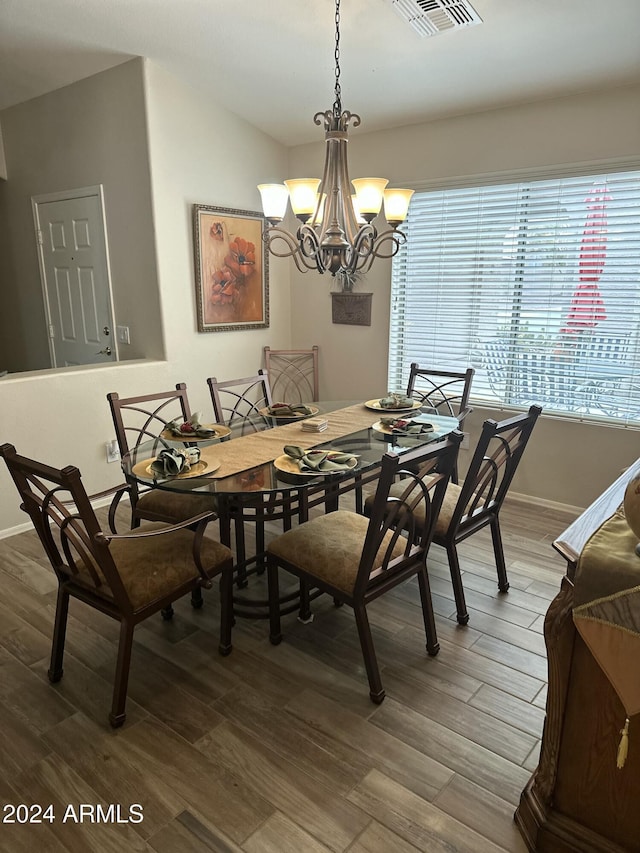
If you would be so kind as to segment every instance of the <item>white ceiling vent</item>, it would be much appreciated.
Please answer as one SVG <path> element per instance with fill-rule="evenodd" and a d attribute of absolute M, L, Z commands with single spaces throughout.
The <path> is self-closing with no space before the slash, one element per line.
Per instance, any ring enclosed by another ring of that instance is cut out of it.
<path fill-rule="evenodd" d="M 400 16 L 421 36 L 431 36 L 451 30 L 479 24 L 483 21 L 467 0 L 388 0 Z"/>

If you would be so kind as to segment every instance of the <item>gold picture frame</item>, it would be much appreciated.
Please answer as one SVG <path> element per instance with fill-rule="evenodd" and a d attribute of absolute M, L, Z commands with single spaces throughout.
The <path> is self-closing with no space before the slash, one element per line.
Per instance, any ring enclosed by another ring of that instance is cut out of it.
<path fill-rule="evenodd" d="M 265 328 L 269 326 L 268 252 L 262 237 L 265 219 L 257 212 L 195 204 L 193 208 L 197 326 L 199 332 L 214 332 Z"/>

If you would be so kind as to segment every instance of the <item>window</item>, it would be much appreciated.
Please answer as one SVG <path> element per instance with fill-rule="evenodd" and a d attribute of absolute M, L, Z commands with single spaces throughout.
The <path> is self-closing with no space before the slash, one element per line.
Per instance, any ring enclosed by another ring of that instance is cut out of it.
<path fill-rule="evenodd" d="M 389 388 L 405 388 L 410 363 L 414 360 L 424 366 L 463 369 L 470 364 L 477 369 L 471 396 L 490 405 L 524 408 L 537 401 L 545 409 L 585 418 L 605 418 L 640 425 L 640 171 L 421 192 L 414 195 L 405 227 L 407 242 L 393 260 L 389 371 Z"/>

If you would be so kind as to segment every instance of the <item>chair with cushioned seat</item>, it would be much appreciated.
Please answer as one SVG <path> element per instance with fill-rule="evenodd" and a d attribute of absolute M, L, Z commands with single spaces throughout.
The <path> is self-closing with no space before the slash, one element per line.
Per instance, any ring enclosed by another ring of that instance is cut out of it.
<path fill-rule="evenodd" d="M 453 483 L 449 485 L 440 516 L 436 525 L 433 542 L 446 548 L 455 596 L 458 622 L 465 625 L 469 618 L 466 606 L 457 549 L 458 544 L 486 526 L 490 526 L 496 566 L 499 590 L 506 593 L 509 588 L 499 517 L 500 511 L 542 408 L 533 404 L 527 412 L 498 422 L 489 419 L 485 422 L 466 475 L 461 486 Z"/>
<path fill-rule="evenodd" d="M 143 442 L 155 439 L 158 452 L 165 445 L 159 436 L 167 423 L 179 417 L 188 422 L 191 416 L 185 383 L 178 383 L 174 390 L 122 398 L 115 392 L 107 394 L 121 456 L 136 451 Z M 181 493 L 155 488 L 141 488 L 136 482 L 130 482 L 128 489 L 131 506 L 131 527 L 135 528 L 143 520 L 177 523 L 203 512 L 210 512 L 215 509 L 213 496 L 186 491 Z M 116 495 L 111 507 L 109 519 L 111 528 L 115 533 L 115 515 L 120 495 Z"/>
<path fill-rule="evenodd" d="M 219 381 L 215 376 L 207 379 L 216 421 L 227 426 L 240 425 L 242 435 L 271 427 L 271 419 L 266 419 L 260 411 L 272 405 L 270 384 L 266 370 L 260 369 L 256 375 L 237 379 Z M 293 494 L 282 500 L 276 494 L 268 496 L 248 492 L 245 498 L 230 506 L 230 514 L 234 521 L 236 544 L 237 578 L 239 586 L 246 586 L 246 553 L 244 531 L 244 522 L 255 524 L 256 542 L 256 552 L 259 556 L 257 566 L 261 573 L 264 569 L 261 556 L 264 551 L 265 534 L 264 529 L 265 520 L 283 520 L 286 530 L 290 527 L 293 508 L 297 502 Z"/>
<path fill-rule="evenodd" d="M 230 426 L 237 422 L 242 423 L 242 434 L 254 432 L 265 427 L 265 418 L 260 411 L 272 405 L 272 396 L 267 370 L 260 369 L 256 375 L 237 379 L 220 381 L 215 377 L 208 378 L 207 382 L 210 392 L 216 422 Z"/>
<path fill-rule="evenodd" d="M 309 349 L 278 350 L 272 349 L 268 346 L 264 347 L 265 366 L 269 379 L 272 395 L 274 400 L 291 404 L 298 404 L 319 401 L 319 372 L 318 361 L 319 349 L 317 345 Z"/>
<path fill-rule="evenodd" d="M 212 513 L 198 515 L 175 525 L 151 524 L 142 526 L 122 535 L 103 532 L 82 483 L 80 471 L 72 465 L 59 470 L 17 454 L 13 445 L 3 444 L 0 450 L 20 495 L 21 507 L 30 517 L 57 578 L 58 587 L 49 678 L 53 684 L 62 678 L 66 625 L 70 598 L 74 598 L 119 621 L 120 629 L 110 721 L 115 728 L 124 722 L 127 691 L 134 630 L 136 625 L 194 589 L 212 586 L 212 578 L 220 577 L 221 611 L 219 651 L 224 656 L 231 651 L 233 564 L 231 550 L 216 541 L 203 536 Z"/>
<path fill-rule="evenodd" d="M 458 622 L 463 625 L 469 621 L 457 549 L 458 544 L 486 526 L 490 526 L 497 573 L 499 591 L 506 592 L 509 588 L 499 518 L 499 514 L 536 422 L 542 410 L 534 405 L 525 413 L 497 422 L 493 420 L 486 420 L 462 485 L 449 483 L 433 536 L 433 542 L 446 548 L 453 586 Z M 372 512 L 372 502 L 369 498 L 365 505 L 365 514 Z M 393 486 L 390 493 L 399 494 L 402 483 Z M 417 520 L 419 527 L 421 522 L 418 511 Z"/>
<path fill-rule="evenodd" d="M 421 402 L 423 408 L 435 414 L 456 417 L 461 431 L 464 427 L 464 420 L 472 410 L 468 405 L 472 381 L 476 371 L 471 366 L 464 371 L 450 371 L 437 369 L 423 368 L 415 362 L 411 364 L 407 388 L 407 395 Z M 452 482 L 458 483 L 457 465 L 452 476 Z"/>
<path fill-rule="evenodd" d="M 274 645 L 282 640 L 279 601 L 279 568 L 293 574 L 310 587 L 317 588 L 333 597 L 334 602 L 345 603 L 353 608 L 369 683 L 371 700 L 379 704 L 386 696 L 382 685 L 366 610 L 368 604 L 398 584 L 417 574 L 429 655 L 435 655 L 439 650 L 426 566 L 427 556 L 435 524 L 457 454 L 462 435 L 454 432 L 447 440 L 399 454 L 385 453 L 369 520 L 354 512 L 339 510 L 312 519 L 272 540 L 267 546 L 267 562 L 269 589 L 270 639 Z M 395 497 L 390 497 L 390 488 L 398 475 L 402 476 L 400 493 Z M 421 529 L 417 530 L 414 519 L 419 507 L 422 520 Z"/>

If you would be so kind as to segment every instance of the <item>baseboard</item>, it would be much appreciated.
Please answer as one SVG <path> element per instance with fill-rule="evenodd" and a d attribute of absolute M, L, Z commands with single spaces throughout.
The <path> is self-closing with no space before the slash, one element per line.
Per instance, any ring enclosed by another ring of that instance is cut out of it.
<path fill-rule="evenodd" d="M 0 531 L 0 540 L 14 536 L 34 529 L 30 520 L 28 522 L 9 528 Z"/>
<path fill-rule="evenodd" d="M 512 499 L 525 504 L 544 508 L 572 513 L 577 516 L 583 513 L 585 508 L 566 504 L 559 502 L 529 495 L 522 493 L 518 493 L 511 491 L 507 495 L 507 500 Z"/>
<path fill-rule="evenodd" d="M 0 530 L 0 540 L 24 533 L 34 529 L 31 521 L 30 520 L 26 522 L 4 530 Z M 95 510 L 109 505 L 113 499 L 112 495 L 91 502 Z M 128 494 L 124 494 L 121 499 L 121 503 L 129 501 Z"/>

